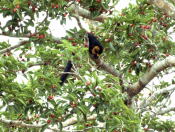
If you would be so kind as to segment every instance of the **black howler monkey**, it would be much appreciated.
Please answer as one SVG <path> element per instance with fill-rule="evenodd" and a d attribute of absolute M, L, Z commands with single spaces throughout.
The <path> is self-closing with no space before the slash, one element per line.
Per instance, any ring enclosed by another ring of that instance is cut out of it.
<path fill-rule="evenodd" d="M 92 56 L 96 59 L 97 59 L 99 55 L 103 52 L 103 47 L 101 43 L 100 44 L 100 40 L 99 42 L 94 35 L 89 33 L 88 32 L 89 46 L 89 52 L 94 55 Z"/>
<path fill-rule="evenodd" d="M 99 55 L 103 52 L 103 47 L 101 43 L 96 38 L 93 34 L 88 33 L 89 45 L 89 52 L 94 55 L 92 56 L 96 59 L 97 59 Z M 62 74 L 60 78 L 61 82 L 59 84 L 62 86 L 68 76 L 68 74 L 66 73 L 64 74 Z M 67 63 L 66 68 L 65 66 L 64 72 L 70 72 L 70 71 L 72 67 L 72 66 L 70 59 Z M 52 92 L 54 93 L 57 91 L 53 89 Z"/>

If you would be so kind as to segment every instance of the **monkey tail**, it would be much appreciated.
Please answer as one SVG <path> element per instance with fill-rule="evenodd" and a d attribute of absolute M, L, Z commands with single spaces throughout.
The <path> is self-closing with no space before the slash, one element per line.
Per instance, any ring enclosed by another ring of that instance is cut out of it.
<path fill-rule="evenodd" d="M 62 86 L 64 83 L 69 74 L 67 73 L 63 73 L 60 78 L 61 82 L 58 83 Z M 70 72 L 72 67 L 72 64 L 70 60 L 67 62 L 66 68 L 65 66 L 64 72 Z M 57 91 L 54 89 L 52 89 L 52 93 L 55 93 Z"/>
<path fill-rule="evenodd" d="M 69 74 L 67 73 L 63 74 L 65 73 L 63 73 L 60 78 L 61 82 L 59 84 L 62 86 Z M 65 69 L 64 68 L 64 72 L 70 72 L 71 68 L 72 68 L 72 64 L 71 61 L 68 61 Z"/>

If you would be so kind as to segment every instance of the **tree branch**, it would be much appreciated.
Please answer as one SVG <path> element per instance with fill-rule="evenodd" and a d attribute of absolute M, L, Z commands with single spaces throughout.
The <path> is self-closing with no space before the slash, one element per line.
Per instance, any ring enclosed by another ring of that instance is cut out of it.
<path fill-rule="evenodd" d="M 48 16 L 48 11 L 46 11 L 46 16 L 43 20 L 39 25 L 40 26 L 47 20 Z"/>
<path fill-rule="evenodd" d="M 77 122 L 77 117 L 73 117 L 73 118 L 66 120 L 63 124 L 64 128 L 65 127 L 76 124 Z M 89 116 L 87 117 L 87 121 L 89 121 L 96 120 L 97 114 L 93 114 L 95 115 Z M 83 116 L 80 116 L 80 122 L 84 122 L 84 120 Z M 59 125 L 58 129 L 60 127 Z"/>
<path fill-rule="evenodd" d="M 77 20 L 78 25 L 80 28 L 81 29 L 86 31 L 83 27 L 78 16 L 79 15 L 70 15 L 73 17 Z"/>
<path fill-rule="evenodd" d="M 46 124 L 37 125 L 31 124 L 27 124 L 21 121 L 9 120 L 0 118 L 0 122 L 11 125 L 17 125 L 22 127 L 31 128 L 41 128 Z M 77 122 L 77 117 L 72 117 L 74 118 L 69 119 L 64 122 L 63 123 L 63 127 L 65 127 L 76 124 Z M 89 116 L 87 117 L 87 121 L 96 120 L 97 114 L 93 114 L 95 115 Z M 52 131 L 59 132 L 60 130 L 60 126 L 58 126 L 58 128 L 47 127 L 47 129 L 54 130 Z M 80 116 L 80 122 L 84 122 L 84 120 L 83 116 Z"/>
<path fill-rule="evenodd" d="M 43 20 L 42 22 L 41 20 L 41 24 L 40 22 L 38 26 L 40 26 L 47 20 L 48 16 L 48 11 L 46 11 L 46 16 Z M 37 35 L 37 28 L 35 28 L 35 32 Z M 37 27 L 37 26 L 36 25 L 36 27 Z"/>
<path fill-rule="evenodd" d="M 101 67 L 102 69 L 108 72 L 116 77 L 121 77 L 121 75 L 118 70 L 114 69 L 116 68 L 112 66 L 111 65 L 106 63 L 99 58 L 98 59 L 94 59 L 93 55 L 89 54 L 90 58 L 95 62 L 97 66 Z"/>
<path fill-rule="evenodd" d="M 4 54 L 3 53 L 11 51 L 11 50 L 19 47 L 28 43 L 30 42 L 28 40 L 24 40 L 20 42 L 19 43 L 19 44 L 12 46 L 2 50 L 0 50 L 0 54 Z"/>
<path fill-rule="evenodd" d="M 76 12 L 77 9 L 78 11 L 79 16 L 84 17 L 82 18 L 86 18 L 92 20 L 90 13 L 91 12 L 87 10 L 80 7 L 78 7 L 74 4 L 73 3 L 70 7 L 72 12 Z M 94 18 L 93 20 L 95 21 L 104 22 L 104 20 L 108 18 L 107 16 L 102 14 L 102 15 L 99 16 Z"/>
<path fill-rule="evenodd" d="M 158 110 L 154 113 L 150 115 L 151 118 L 155 117 L 157 115 L 161 115 L 167 113 L 171 111 L 175 111 L 175 107 L 169 107 L 169 108 Z"/>
<path fill-rule="evenodd" d="M 99 25 L 97 21 L 86 19 L 85 18 L 85 22 L 89 25 L 90 25 L 91 28 L 93 28 L 93 30 L 98 31 L 102 29 Z"/>
<path fill-rule="evenodd" d="M 172 19 L 175 19 L 175 9 L 173 5 L 174 4 L 172 4 L 166 0 L 147 0 L 147 1 L 157 7 L 162 10 L 170 16 L 174 18 Z"/>
<path fill-rule="evenodd" d="M 170 85 L 169 87 L 158 90 L 151 95 L 145 102 L 145 100 L 140 103 L 139 107 L 143 108 L 147 106 L 151 103 L 152 103 L 153 100 L 159 95 L 163 93 L 166 93 L 172 90 L 175 90 L 175 85 Z"/>
<path fill-rule="evenodd" d="M 127 90 L 127 93 L 132 97 L 136 95 L 142 90 L 143 90 L 148 83 L 155 77 L 159 74 L 158 73 L 164 70 L 169 67 L 175 66 L 175 57 L 170 56 L 161 61 L 159 61 L 146 72 L 139 80 L 139 81 L 132 85 L 131 84 Z"/>

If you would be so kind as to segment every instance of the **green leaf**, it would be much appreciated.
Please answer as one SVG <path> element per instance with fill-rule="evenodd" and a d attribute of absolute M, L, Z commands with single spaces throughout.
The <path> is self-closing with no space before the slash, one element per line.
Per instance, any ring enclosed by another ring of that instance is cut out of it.
<path fill-rule="evenodd" d="M 17 25 L 19 23 L 15 20 L 10 20 L 6 22 L 6 27 L 10 26 L 14 24 Z"/>
<path fill-rule="evenodd" d="M 46 130 L 49 125 L 48 123 L 44 125 L 43 124 L 41 131 L 41 132 L 45 132 L 43 131 Z"/>
<path fill-rule="evenodd" d="M 76 88 L 76 91 L 80 91 L 81 92 L 86 93 L 86 90 L 82 88 L 78 88 L 77 90 Z"/>
<path fill-rule="evenodd" d="M 118 123 L 120 123 L 121 125 L 121 123 L 120 119 L 116 116 L 112 115 L 112 117 L 118 121 Z"/>
<path fill-rule="evenodd" d="M 108 8 L 109 8 L 107 3 L 101 3 L 103 8 L 106 10 L 108 10 Z"/>
<path fill-rule="evenodd" d="M 89 111 L 89 108 L 85 105 L 79 105 L 78 107 L 86 116 Z"/>
<path fill-rule="evenodd" d="M 20 97 L 32 97 L 30 95 L 26 94 L 22 93 L 24 94 L 18 94 L 15 96 Z"/>
<path fill-rule="evenodd" d="M 74 86 L 83 85 L 84 84 L 81 80 L 77 80 L 79 81 L 74 82 Z"/>
<path fill-rule="evenodd" d="M 12 99 L 14 98 L 14 95 L 10 94 L 6 96 L 7 98 Z"/>
<path fill-rule="evenodd" d="M 113 43 L 109 42 L 109 46 L 112 51 L 116 51 L 116 50 L 113 45 Z"/>
<path fill-rule="evenodd" d="M 36 102 L 41 106 L 43 106 L 42 101 L 40 100 L 35 100 L 35 102 Z"/>
<path fill-rule="evenodd" d="M 73 102 L 76 102 L 76 98 L 73 94 L 69 93 L 68 96 L 69 97 L 75 101 Z"/>
<path fill-rule="evenodd" d="M 32 90 L 34 89 L 30 86 L 28 86 L 22 89 L 23 91 L 28 90 Z"/>
<path fill-rule="evenodd" d="M 25 106 L 26 105 L 22 99 L 18 98 L 16 98 L 16 100 L 23 104 Z"/>
<path fill-rule="evenodd" d="M 59 122 L 60 127 L 59 127 L 61 132 L 62 132 L 63 125 L 62 122 Z"/>
<path fill-rule="evenodd" d="M 87 102 L 92 103 L 91 100 L 86 98 L 87 99 L 80 100 L 83 102 Z"/>

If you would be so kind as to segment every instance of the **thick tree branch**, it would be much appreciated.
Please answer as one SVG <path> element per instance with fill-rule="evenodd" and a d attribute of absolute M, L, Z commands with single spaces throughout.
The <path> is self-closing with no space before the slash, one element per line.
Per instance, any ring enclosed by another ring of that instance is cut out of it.
<path fill-rule="evenodd" d="M 37 125 L 31 124 L 27 124 L 21 121 L 17 121 L 4 119 L 0 118 L 0 122 L 11 125 L 17 125 L 22 127 L 31 128 L 42 128 L 43 125 Z M 48 129 L 54 130 L 53 129 L 53 128 L 48 127 Z"/>
<path fill-rule="evenodd" d="M 119 78 L 120 82 L 120 86 L 122 87 L 122 92 L 125 92 L 127 88 L 126 87 L 125 88 L 123 84 L 127 82 L 124 81 L 124 77 L 123 79 L 122 74 L 119 73 L 114 67 L 110 65 L 105 63 L 99 59 L 94 59 L 94 57 L 90 54 L 89 54 L 91 59 L 98 65 L 96 66 L 99 66 L 104 70 L 115 76 Z M 134 106 L 132 103 L 133 98 L 128 96 L 127 100 L 125 102 L 128 107 L 131 108 Z M 78 24 L 80 28 L 80 29 L 85 30 L 82 26 L 79 18 L 77 15 L 71 15 L 76 19 Z M 89 42 L 87 42 L 87 38 L 85 38 L 84 41 L 89 44 Z"/>
<path fill-rule="evenodd" d="M 148 83 L 162 71 L 169 67 L 175 66 L 175 57 L 170 56 L 161 61 L 159 61 L 142 76 L 139 80 L 139 81 L 132 85 L 131 84 L 127 90 L 127 93 L 132 97 L 136 95 L 142 90 L 143 90 Z"/>
<path fill-rule="evenodd" d="M 93 28 L 93 30 L 98 31 L 102 29 L 99 25 L 97 21 L 86 19 L 85 18 L 85 22 L 89 25 L 90 25 L 91 28 Z"/>
<path fill-rule="evenodd" d="M 173 4 L 170 3 L 166 0 L 147 0 L 147 1 L 157 7 L 162 10 L 170 16 L 174 18 L 172 19 L 175 19 L 175 9 L 173 5 Z"/>
<path fill-rule="evenodd" d="M 96 65 L 100 67 L 104 70 L 108 72 L 116 77 L 121 77 L 121 76 L 118 70 L 114 69 L 116 68 L 106 63 L 99 58 L 98 59 L 94 59 L 93 55 L 89 54 L 90 58 L 96 63 Z"/>
<path fill-rule="evenodd" d="M 72 12 L 76 12 L 78 10 L 79 17 L 80 16 L 84 18 L 86 18 L 92 20 L 91 16 L 89 11 L 80 7 L 78 7 L 74 4 L 73 3 L 70 7 Z M 104 22 L 105 19 L 107 19 L 107 16 L 102 14 L 102 15 L 99 16 L 94 18 L 93 20 L 95 21 Z"/>
<path fill-rule="evenodd" d="M 73 125 L 77 123 L 77 117 L 72 117 L 74 118 L 69 119 L 64 122 L 63 123 L 64 128 L 65 127 Z M 87 117 L 87 121 L 89 121 L 96 120 L 97 116 L 97 114 L 93 114 L 95 115 L 89 116 Z M 82 116 L 80 116 L 80 122 L 84 122 L 84 117 Z M 59 128 L 59 127 L 58 126 L 58 128 Z"/>
<path fill-rule="evenodd" d="M 46 125 L 44 124 L 41 125 L 27 124 L 21 121 L 9 120 L 0 118 L 0 122 L 11 125 L 17 125 L 22 127 L 31 128 L 42 128 L 43 125 Z M 77 123 L 77 117 L 72 117 L 74 118 L 69 119 L 64 122 L 63 123 L 63 127 L 65 127 L 73 125 Z M 89 116 L 87 117 L 87 121 L 89 121 L 96 120 L 97 114 L 93 114 L 95 115 Z M 46 128 L 54 131 L 57 132 L 61 131 L 60 130 L 60 126 L 57 127 L 59 128 L 54 128 L 50 127 Z M 84 122 L 84 120 L 83 116 L 80 116 L 80 122 Z"/>
<path fill-rule="evenodd" d="M 114 69 L 116 68 L 112 66 L 111 65 L 106 63 L 99 58 L 98 59 L 94 59 L 93 55 L 89 54 L 90 58 L 95 62 L 97 66 L 101 67 L 102 69 L 108 72 L 114 76 L 119 78 L 120 82 L 120 86 L 122 87 L 122 91 L 123 93 L 126 92 L 128 93 L 128 96 L 126 98 L 125 103 L 129 108 L 133 108 L 134 106 L 132 102 L 134 101 L 134 100 L 133 96 L 130 95 L 127 90 L 128 88 L 123 85 L 124 84 L 128 84 L 124 78 L 122 74 L 120 74 L 118 70 Z"/>

